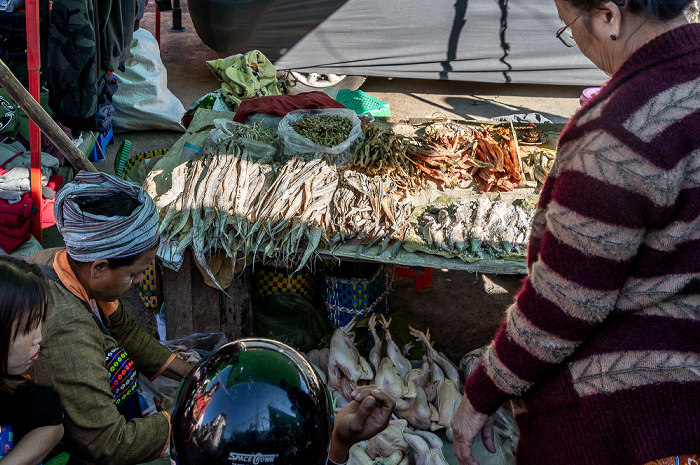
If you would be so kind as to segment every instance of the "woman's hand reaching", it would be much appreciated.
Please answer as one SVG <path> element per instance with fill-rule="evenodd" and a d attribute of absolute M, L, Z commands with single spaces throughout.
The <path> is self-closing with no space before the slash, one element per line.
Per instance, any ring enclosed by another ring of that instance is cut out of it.
<path fill-rule="evenodd" d="M 481 413 L 475 410 L 465 394 L 451 422 L 451 426 L 454 434 L 454 451 L 459 461 L 460 465 L 479 465 L 479 462 L 472 456 L 472 448 L 476 437 L 480 432 L 482 436 L 482 441 L 487 450 L 492 453 L 496 452 L 494 441 L 494 416 Z"/>

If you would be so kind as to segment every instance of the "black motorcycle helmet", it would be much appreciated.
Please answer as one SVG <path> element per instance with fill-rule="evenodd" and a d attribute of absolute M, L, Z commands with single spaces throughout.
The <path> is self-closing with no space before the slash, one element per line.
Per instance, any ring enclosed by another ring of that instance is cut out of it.
<path fill-rule="evenodd" d="M 288 346 L 274 340 L 251 338 L 228 343 L 216 349 L 200 361 L 179 386 L 172 418 L 171 455 L 177 465 L 325 465 L 329 454 L 333 415 L 329 393 L 313 368 L 300 353 Z"/>

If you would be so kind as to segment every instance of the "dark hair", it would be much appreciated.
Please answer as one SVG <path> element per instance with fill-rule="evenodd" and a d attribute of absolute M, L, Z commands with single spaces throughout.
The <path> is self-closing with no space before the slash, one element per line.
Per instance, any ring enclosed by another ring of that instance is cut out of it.
<path fill-rule="evenodd" d="M 692 0 L 562 0 L 580 11 L 588 12 L 597 6 L 608 1 L 628 10 L 631 14 L 641 14 L 647 19 L 659 21 L 666 21 L 671 20 L 681 15 L 686 7 L 690 4 Z"/>
<path fill-rule="evenodd" d="M 119 216 L 123 217 L 130 216 L 136 208 L 138 208 L 141 204 L 138 199 L 128 194 L 121 192 L 107 195 L 94 197 L 88 196 L 77 196 L 73 199 L 83 212 L 93 215 L 98 215 L 108 217 Z"/>
<path fill-rule="evenodd" d="M 141 253 L 124 257 L 107 259 L 109 268 L 114 269 L 133 265 L 141 256 L 144 252 Z"/>
<path fill-rule="evenodd" d="M 135 209 L 141 205 L 138 199 L 128 194 L 120 192 L 108 195 L 96 197 L 90 197 L 84 196 L 76 197 L 75 201 L 83 212 L 93 215 L 98 215 L 108 217 L 119 216 L 123 217 L 131 215 Z M 137 254 L 129 256 L 112 259 L 108 259 L 109 267 L 113 269 L 133 265 L 139 258 L 142 254 Z"/>
<path fill-rule="evenodd" d="M 45 320 L 50 294 L 47 282 L 38 266 L 9 256 L 0 256 L 0 390 L 12 390 L 12 384 L 9 380 L 8 366 L 9 348 L 18 335 L 30 332 Z M 21 328 L 20 324 L 25 324 Z"/>

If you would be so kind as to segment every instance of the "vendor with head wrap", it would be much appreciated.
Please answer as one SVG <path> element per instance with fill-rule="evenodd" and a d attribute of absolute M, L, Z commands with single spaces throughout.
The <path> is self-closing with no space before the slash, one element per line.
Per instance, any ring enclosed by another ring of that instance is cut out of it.
<path fill-rule="evenodd" d="M 32 367 L 31 374 L 35 383 L 51 386 L 59 395 L 64 408 L 65 443 L 72 456 L 90 463 L 126 465 L 150 461 L 164 454 L 168 444 L 170 425 L 169 413 L 165 411 L 142 418 L 137 392 L 136 370 L 152 379 L 162 375 L 178 380 L 190 370 L 190 365 L 177 358 L 140 328 L 117 300 L 133 285 L 141 281 L 143 272 L 155 258 L 158 241 L 158 218 L 153 201 L 142 189 L 106 174 L 82 172 L 56 196 L 55 211 L 57 224 L 67 248 L 44 250 L 29 259 L 41 265 L 50 281 L 52 303 L 43 330 L 44 337 L 38 360 Z"/>

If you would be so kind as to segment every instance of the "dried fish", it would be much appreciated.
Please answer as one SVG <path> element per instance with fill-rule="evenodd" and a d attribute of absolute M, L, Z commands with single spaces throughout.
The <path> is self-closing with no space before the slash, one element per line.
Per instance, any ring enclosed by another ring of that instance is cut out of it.
<path fill-rule="evenodd" d="M 295 264 L 298 270 L 307 264 L 318 247 L 329 244 L 328 235 L 327 213 L 338 184 L 338 173 L 322 159 L 315 159 L 306 163 L 296 157 L 286 163 L 273 183 L 266 191 L 262 192 L 260 198 L 250 209 L 248 216 L 252 224 L 247 234 L 245 244 L 248 253 L 255 253 L 260 250 L 266 258 L 278 260 L 287 265 Z"/>
<path fill-rule="evenodd" d="M 332 210 L 332 220 L 330 226 L 330 233 L 331 243 L 336 244 L 356 238 L 368 247 L 374 244 L 382 243 L 380 253 L 384 252 L 392 240 L 399 244 L 404 241 L 409 227 L 410 202 L 406 200 L 398 200 L 395 194 L 396 186 L 390 180 L 375 176 L 371 178 L 359 172 L 348 170 L 343 173 L 342 183 L 333 196 Z"/>
<path fill-rule="evenodd" d="M 533 211 L 525 211 L 519 206 L 509 204 L 501 200 L 492 201 L 483 196 L 471 201 L 440 206 L 433 205 L 429 208 L 421 207 L 414 215 L 413 230 L 418 241 L 422 240 L 429 249 L 478 258 L 491 257 L 500 257 L 510 254 L 524 254 L 528 243 Z"/>
<path fill-rule="evenodd" d="M 363 137 L 355 148 L 354 157 L 351 163 L 351 168 L 355 171 L 371 176 L 377 176 L 391 180 L 399 191 L 409 191 L 414 192 L 424 186 L 424 182 L 411 158 L 406 153 L 411 143 L 411 139 L 395 133 L 391 130 L 381 130 L 371 124 L 364 124 L 363 129 Z"/>

